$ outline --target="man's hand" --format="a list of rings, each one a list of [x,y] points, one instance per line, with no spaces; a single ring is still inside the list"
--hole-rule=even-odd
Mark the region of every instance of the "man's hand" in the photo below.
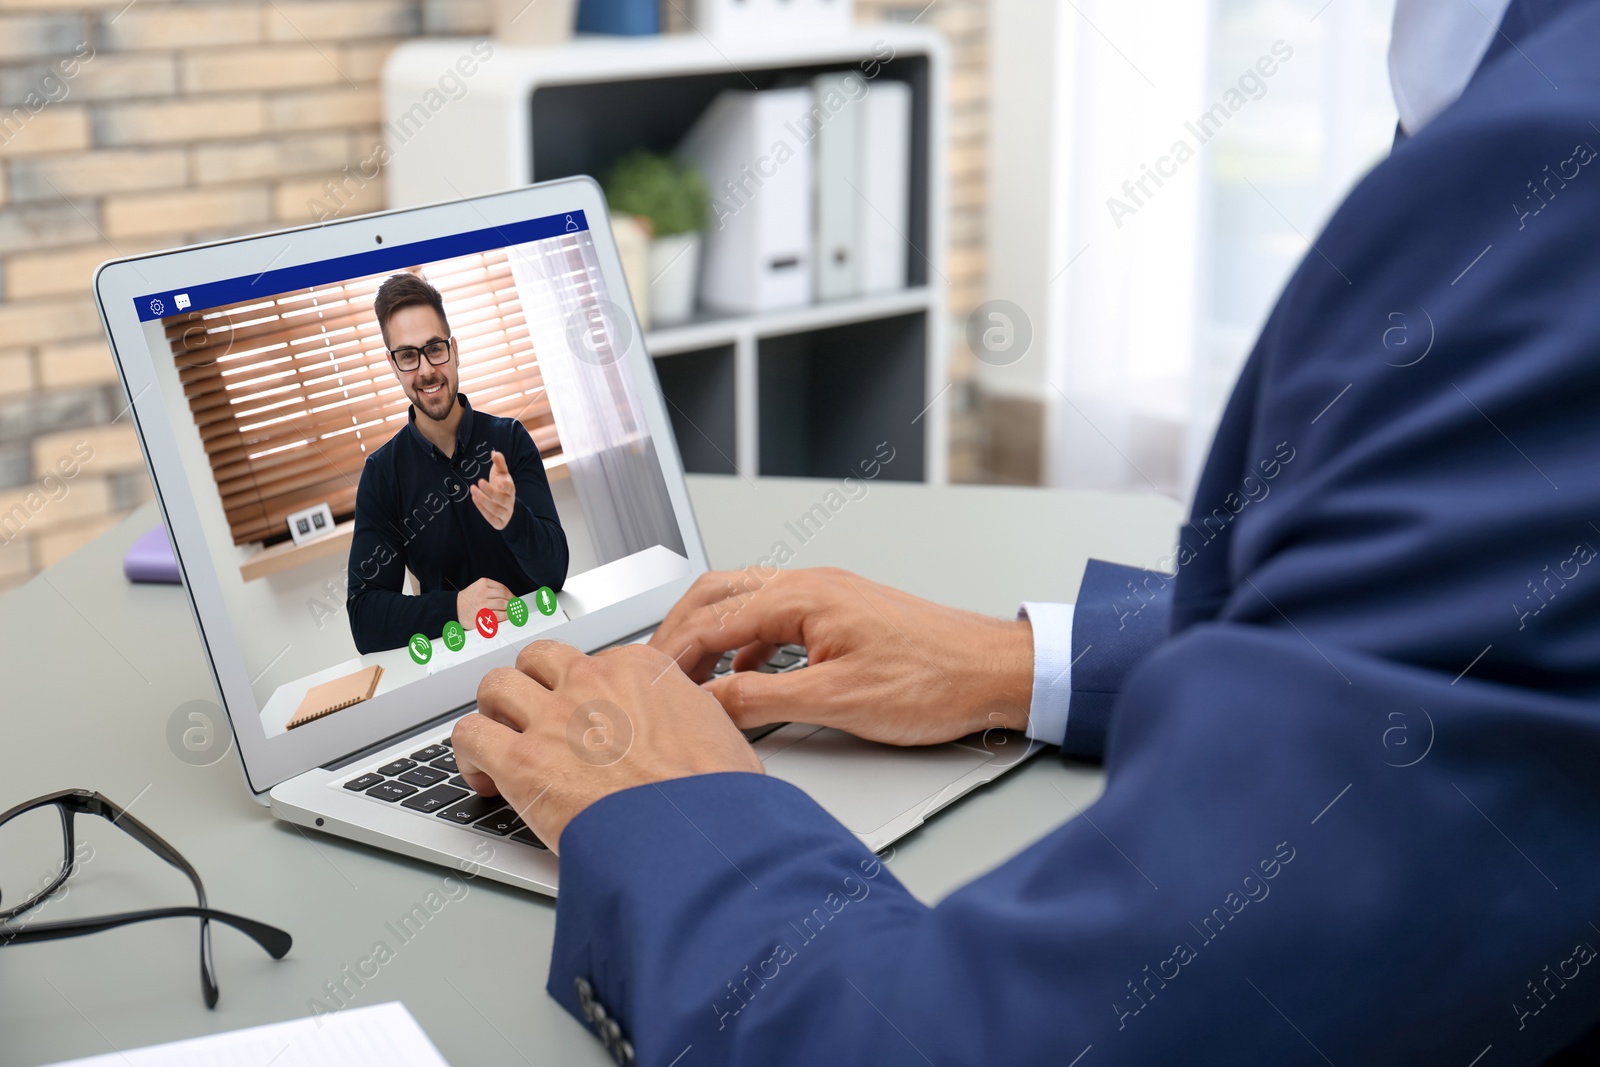
[[[493,451],[491,458],[492,465],[489,477],[469,486],[469,492],[475,505],[494,529],[503,530],[513,516],[516,492],[515,483],[507,467],[504,455],[498,451]]]
[[[836,727],[867,739],[901,745],[934,744],[995,727],[1025,730],[1032,693],[1032,631],[1027,621],[1005,621],[940,606],[834,568],[775,572],[749,569],[703,574],[673,609],[648,643],[674,657],[693,680],[703,682],[740,728],[790,721]],[[756,673],[778,644],[803,644],[809,651],[810,666],[783,674]],[[738,649],[733,665],[737,673],[707,682],[722,652]]]
[[[457,621],[470,632],[475,627],[477,614],[482,608],[489,608],[495,611],[499,620],[505,621],[507,602],[513,595],[510,589],[501,583],[488,578],[481,578],[457,593]]]
[[[687,776],[725,771],[764,772],[759,759],[713,698],[688,680],[666,655],[638,644],[611,648],[590,657],[563,643],[542,639],[522,649],[515,669],[501,668],[487,674],[478,688],[478,710],[456,722],[452,742],[461,774],[478,793],[501,795],[552,850],[558,849],[561,833],[573,817],[600,798],[627,788]]]

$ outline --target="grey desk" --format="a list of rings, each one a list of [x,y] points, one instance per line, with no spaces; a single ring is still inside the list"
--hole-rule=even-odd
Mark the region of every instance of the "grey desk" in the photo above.
[[[164,921],[73,940],[0,949],[0,1064],[32,1065],[308,1015],[311,1001],[388,935],[386,927],[438,886],[445,870],[278,823],[248,795],[234,755],[204,768],[183,763],[168,746],[167,721],[181,704],[215,699],[186,601],[178,587],[131,586],[120,575],[121,554],[157,517],[151,505],[0,601],[4,689],[0,705],[5,771],[0,807],[62,787],[96,788],[124,804],[182,851],[202,873],[214,906],[280,925],[296,938],[290,957],[276,963],[226,927],[214,934],[222,1000],[214,1013],[203,1008],[198,984],[197,937],[189,921]],[[1174,502],[1154,497],[994,488],[874,484],[803,544],[788,525],[824,499],[826,481],[691,478],[693,496],[713,564],[730,567],[763,558],[780,539],[796,551],[792,566],[840,565],[942,602],[1009,617],[1021,599],[1072,600],[1088,556],[1149,565],[1166,554],[1180,517]],[[356,1005],[403,1000],[452,1065],[609,1063],[598,1044],[543,993],[554,924],[553,901],[481,881],[446,906],[353,997]],[[888,865],[922,900],[933,901],[1043,835],[1097,795],[1100,775],[1045,756],[954,806],[900,844]],[[112,827],[79,821],[96,853],[48,910],[53,918],[193,902],[186,881]]]

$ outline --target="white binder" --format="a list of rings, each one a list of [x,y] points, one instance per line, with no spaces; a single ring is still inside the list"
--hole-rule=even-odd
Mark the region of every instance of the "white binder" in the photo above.
[[[812,179],[816,125],[810,113],[814,95],[809,87],[763,91],[726,90],[719,94],[678,147],[679,156],[699,167],[711,197],[700,283],[701,304],[730,313],[749,313],[804,305],[811,302],[813,222]]]
[[[822,123],[816,137],[816,191],[815,293],[819,302],[853,297],[859,290],[858,214],[861,207],[860,178],[860,119],[863,103],[871,88],[862,73],[854,70],[820,74],[812,80],[816,112]]]
[[[870,91],[858,105],[858,186],[863,203],[858,206],[858,292],[866,294],[903,289],[907,284],[910,167],[911,91],[907,83],[877,79],[870,83]]]

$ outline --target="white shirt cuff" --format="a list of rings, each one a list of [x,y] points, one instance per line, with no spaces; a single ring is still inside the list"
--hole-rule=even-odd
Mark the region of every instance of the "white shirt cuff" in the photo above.
[[[1075,605],[1025,602],[1019,608],[1017,617],[1030,619],[1034,653],[1034,674],[1027,736],[1040,742],[1060,746],[1065,739],[1071,694],[1072,626]]]

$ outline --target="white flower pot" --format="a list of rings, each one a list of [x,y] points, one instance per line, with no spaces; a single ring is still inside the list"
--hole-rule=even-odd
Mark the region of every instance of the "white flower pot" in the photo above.
[[[687,320],[693,315],[702,240],[701,233],[692,232],[652,239],[650,251],[650,320],[653,326],[673,325]]]

